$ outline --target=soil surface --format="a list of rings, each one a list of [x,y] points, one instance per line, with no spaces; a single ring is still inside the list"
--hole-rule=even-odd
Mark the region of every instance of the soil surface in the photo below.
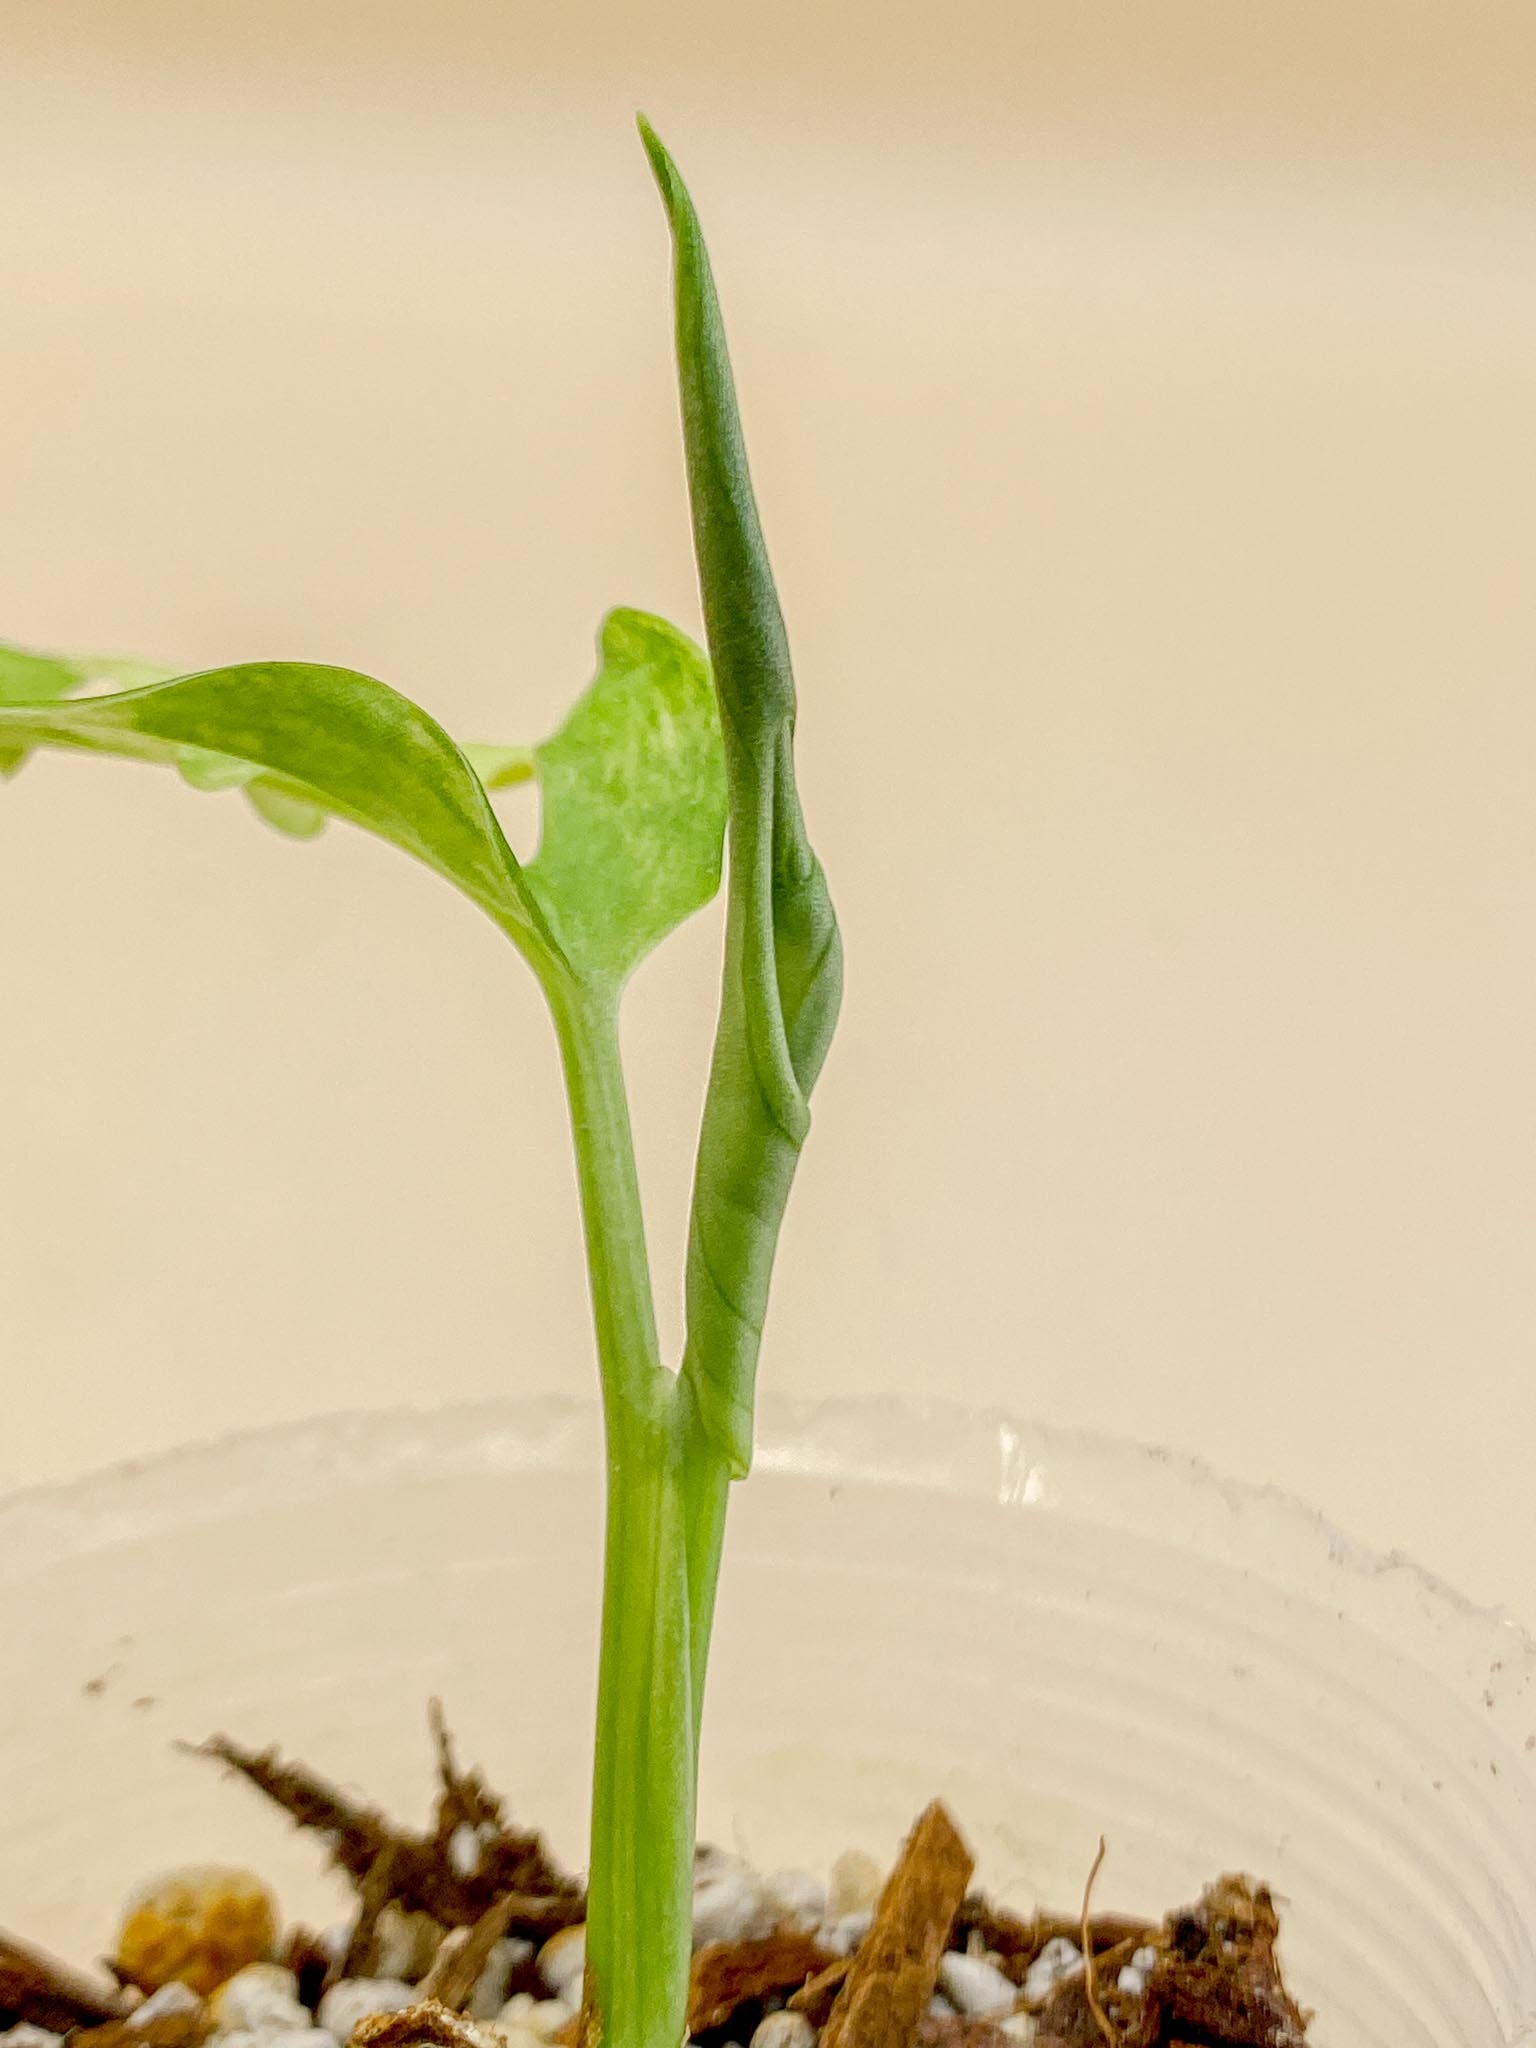
[[[439,1707],[430,1710],[439,1789],[431,1827],[421,1833],[399,1825],[300,1764],[216,1736],[191,1754],[222,1764],[309,1833],[350,1883],[356,1903],[348,1922],[333,1929],[281,1928],[275,1900],[256,1873],[209,1866],[156,1876],[127,1905],[105,1968],[82,1971],[0,1932],[0,2048],[386,2048],[586,2048],[596,2031],[582,2005],[585,1899],[581,1883],[556,1865],[538,1832],[517,1825],[477,1771],[461,1767]],[[1278,1915],[1267,1887],[1247,1875],[1219,1875],[1196,1900],[1154,1921],[1092,1910],[1102,1845],[1078,1910],[1013,1915],[973,1887],[973,1859],[953,1816],[937,1801],[922,1812],[888,1873],[852,1851],[824,1879],[806,1870],[758,1874],[738,1858],[699,1851],[688,2028],[698,2048],[1305,2048],[1307,2021],[1286,1990],[1277,1958]]]

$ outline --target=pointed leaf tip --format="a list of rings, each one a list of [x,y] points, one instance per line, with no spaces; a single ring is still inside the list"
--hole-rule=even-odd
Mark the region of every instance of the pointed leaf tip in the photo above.
[[[675,232],[680,222],[691,213],[691,205],[685,183],[669,150],[644,115],[638,114],[637,125],[655,181],[660,192],[669,221]]]
[[[655,129],[644,112],[636,111],[636,126],[649,160],[660,177],[662,165],[671,163],[669,156]]]

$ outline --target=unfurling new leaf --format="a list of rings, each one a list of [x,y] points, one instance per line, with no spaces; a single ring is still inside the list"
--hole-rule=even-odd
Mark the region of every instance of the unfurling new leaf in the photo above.
[[[809,1121],[808,1099],[830,1044],[841,998],[842,948],[825,878],[807,837],[793,774],[795,692],[785,629],[756,509],[717,296],[697,215],[671,157],[645,122],[641,132],[666,206],[675,248],[676,345],[694,536],[708,644],[720,705],[730,803],[727,938],[721,1009],[698,1154],[686,1277],[687,1337],[683,1374],[703,1428],[737,1477],[750,1465],[755,1371],[779,1230]]]

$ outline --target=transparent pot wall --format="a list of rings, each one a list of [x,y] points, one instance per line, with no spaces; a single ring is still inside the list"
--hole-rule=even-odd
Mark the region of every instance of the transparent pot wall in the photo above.
[[[1076,1903],[1100,1832],[1110,1844],[1099,1901],[1159,1913],[1226,1868],[1268,1876],[1287,1902],[1285,1958],[1323,2048],[1499,2048],[1536,2038],[1536,1648],[1402,1564],[1365,1555],[1298,1507],[1157,1454],[973,1416],[858,1405],[767,1413],[758,1476],[735,1496],[703,1764],[703,1831],[766,1864],[823,1863],[848,1844],[888,1857],[915,1811],[937,1791],[950,1801],[980,1854],[982,1880],[1009,1904]],[[0,1506],[0,1922],[83,1959],[102,1952],[124,1890],[171,1860],[248,1859],[277,1884],[289,1915],[333,1917],[342,1902],[312,1843],[173,1742],[222,1730],[252,1745],[275,1742],[408,1816],[425,1816],[431,1789],[423,1703],[439,1693],[465,1749],[574,1864],[582,1860],[595,1655],[600,1497],[596,1421],[586,1409],[509,1404],[434,1416],[352,1420],[240,1440]]]

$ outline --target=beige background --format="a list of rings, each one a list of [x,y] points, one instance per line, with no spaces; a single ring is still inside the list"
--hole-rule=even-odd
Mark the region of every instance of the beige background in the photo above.
[[[664,236],[628,117],[643,102],[683,158],[711,227],[802,678],[806,796],[848,928],[851,992],[787,1244],[765,1367],[779,1387],[943,1392],[1174,1443],[1310,1496],[1347,1524],[1535,1617],[1536,817],[1532,804],[1535,19],[1528,7],[1005,4],[665,6],[0,1],[0,630],[39,643],[127,648],[185,664],[278,653],[352,662],[415,692],[465,737],[534,737],[584,678],[601,609],[622,599],[695,620],[668,359]],[[591,1370],[567,1144],[548,1034],[527,977],[468,909],[396,856],[342,832],[307,850],[268,838],[240,806],[129,771],[49,759],[0,794],[5,1099],[0,1254],[8,1368],[0,1473],[27,1478],[319,1408],[585,1385]],[[668,1329],[714,971],[710,924],[641,976],[630,1021],[636,1100]]]

